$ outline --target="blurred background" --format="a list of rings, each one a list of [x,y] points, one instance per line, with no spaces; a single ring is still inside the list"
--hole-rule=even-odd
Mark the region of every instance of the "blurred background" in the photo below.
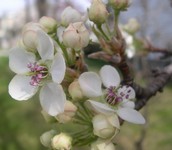
[[[0,112],[1,116],[0,121],[0,150],[42,150],[46,149],[40,144],[39,138],[42,133],[55,127],[55,125],[46,123],[40,112],[41,109],[37,95],[33,98],[24,102],[19,102],[12,99],[8,94],[8,84],[14,75],[10,70],[8,66],[8,53],[9,49],[15,46],[21,35],[22,28],[26,23],[31,21],[35,22],[39,20],[39,18],[46,15],[54,18],[60,21],[60,14],[66,6],[71,6],[79,10],[82,14],[86,13],[87,9],[90,5],[91,0],[14,0],[1,1],[0,8]],[[117,136],[118,150],[171,150],[172,148],[172,102],[172,83],[169,83],[162,93],[158,94],[149,102],[145,108],[141,110],[147,121],[146,125],[141,126],[130,124],[126,122],[122,127],[120,134]],[[136,18],[140,25],[140,29],[137,34],[139,39],[148,39],[151,43],[153,45],[159,48],[167,49],[172,52],[171,50],[172,44],[172,30],[171,26],[172,22],[172,2],[169,0],[133,0],[131,7],[125,12],[121,14],[120,21],[121,25],[127,23],[130,18]],[[170,55],[165,57],[159,57],[159,54],[149,53],[145,52],[141,49],[137,49],[131,61],[133,67],[135,79],[138,83],[144,85],[151,79],[151,70],[158,67],[162,68],[172,62],[172,58]],[[95,65],[99,61],[87,60],[90,65]],[[105,4],[108,1],[104,0]]]

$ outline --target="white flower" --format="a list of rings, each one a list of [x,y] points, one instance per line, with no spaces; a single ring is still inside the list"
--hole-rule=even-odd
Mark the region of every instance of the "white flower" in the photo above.
[[[63,41],[66,47],[73,48],[73,49],[78,50],[82,49],[82,48],[87,46],[89,42],[89,33],[85,26],[84,26],[83,22],[75,22],[77,23],[73,23],[68,26],[65,30],[62,36],[63,36]]]
[[[69,6],[65,8],[61,15],[61,23],[63,26],[67,26],[71,23],[73,23],[77,22],[82,21],[82,17],[80,13],[76,10],[74,9],[70,6]]]
[[[57,53],[54,57],[54,47],[53,43],[50,38],[45,32],[41,31],[37,31],[38,41],[37,50],[39,54],[41,59],[37,60],[35,53],[28,52],[24,49],[18,47],[11,50],[9,56],[9,65],[12,71],[16,73],[16,74],[9,84],[9,95],[16,100],[27,100],[33,96],[38,90],[40,85],[41,87],[40,94],[40,102],[44,110],[50,115],[55,116],[58,114],[63,112],[66,99],[66,97],[62,87],[60,84],[64,77],[66,68],[64,59],[62,53]]]
[[[93,127],[94,131],[93,129],[94,134],[100,137],[105,139],[114,137],[119,131],[120,127],[118,118],[116,114],[111,114],[113,115],[106,116],[102,114],[97,114],[99,115],[94,116],[92,121],[93,125]]]
[[[97,140],[97,141],[91,144],[91,150],[115,150],[115,145],[111,142],[100,139]]]
[[[86,104],[97,112],[100,113],[107,115],[111,114],[116,113],[120,116],[119,117],[126,121],[138,124],[143,124],[145,123],[145,119],[143,117],[139,112],[134,109],[135,105],[134,102],[130,101],[130,100],[135,98],[135,92],[132,87],[128,86],[120,86],[120,77],[116,69],[108,65],[106,65],[101,68],[100,73],[100,78],[96,73],[92,72],[86,72],[80,75],[79,79],[79,83],[82,90],[86,97],[91,98],[91,99],[99,96],[105,96],[105,98],[106,103],[101,103],[96,101],[90,100],[87,101]],[[103,95],[102,88],[102,82],[106,90],[106,91],[105,95]]]

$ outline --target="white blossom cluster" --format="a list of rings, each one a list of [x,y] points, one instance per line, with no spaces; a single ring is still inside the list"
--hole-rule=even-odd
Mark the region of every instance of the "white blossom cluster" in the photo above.
[[[133,88],[127,85],[122,85],[120,76],[117,69],[109,65],[102,66],[99,73],[89,70],[84,70],[83,48],[87,46],[90,42],[89,31],[85,25],[86,19],[76,10],[71,7],[67,7],[61,15],[61,21],[57,21],[49,17],[42,17],[38,23],[30,22],[23,27],[22,35],[16,47],[10,50],[9,59],[9,65],[11,70],[16,74],[8,85],[9,93],[13,99],[20,101],[29,99],[39,92],[39,99],[43,110],[42,113],[46,120],[55,119],[57,124],[73,124],[77,127],[73,131],[64,133],[58,130],[51,130],[43,134],[40,139],[42,144],[49,149],[58,150],[69,150],[78,146],[87,146],[92,150],[115,150],[115,144],[114,140],[120,129],[120,123],[119,118],[126,121],[137,124],[144,124],[145,120],[141,114],[134,109],[135,105],[133,100],[135,99],[135,92]],[[98,27],[93,31],[98,30],[95,33],[98,38],[106,35],[99,27],[104,23],[105,23],[109,15],[105,4],[100,0],[93,0],[91,6],[88,11],[89,20],[93,22]],[[129,0],[110,0],[109,3],[118,11],[126,9],[129,4]],[[99,29],[102,34],[96,33]],[[77,126],[80,125],[80,132]]]

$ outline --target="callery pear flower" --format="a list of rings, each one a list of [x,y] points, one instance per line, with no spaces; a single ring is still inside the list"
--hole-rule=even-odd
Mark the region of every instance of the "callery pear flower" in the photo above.
[[[49,33],[53,31],[57,28],[57,21],[50,17],[44,16],[40,18],[39,22],[43,29],[48,33]]]
[[[63,33],[62,38],[63,36],[63,42],[65,45],[67,47],[75,49],[77,51],[87,46],[89,42],[89,33],[85,26],[84,26],[83,22],[75,22],[77,23],[73,23],[68,26]]]
[[[96,24],[101,24],[105,22],[108,16],[108,12],[106,8],[106,5],[100,0],[92,0],[92,2],[91,6],[88,11],[89,19],[95,23]]]
[[[121,86],[120,83],[120,77],[116,69],[112,67],[109,65],[104,65],[100,70],[100,78],[97,74],[93,72],[86,72],[80,75],[79,80],[78,79],[81,88],[83,92],[90,100],[86,101],[86,104],[97,113],[101,113],[105,115],[109,115],[112,114],[117,113],[119,117],[126,121],[138,124],[143,124],[145,123],[145,119],[143,117],[139,112],[134,109],[135,105],[133,101],[130,100],[135,98],[135,92],[133,88],[129,86]],[[94,101],[94,97],[95,98],[100,96],[104,96],[105,103]],[[102,82],[105,88],[105,93],[102,92]]]
[[[65,8],[61,15],[61,24],[66,27],[71,23],[79,22],[82,21],[82,17],[80,13],[75,9],[70,6],[69,6]]]
[[[61,133],[57,135],[52,138],[51,145],[54,150],[71,150],[72,146],[72,138],[71,137],[64,133]]]
[[[54,116],[64,111],[64,107],[66,99],[66,97],[62,87],[60,84],[64,77],[66,68],[65,61],[62,54],[58,52],[54,57],[54,47],[53,43],[51,39],[45,32],[41,31],[37,31],[38,41],[37,50],[40,56],[40,60],[37,59],[35,54],[27,51],[25,49],[18,47],[12,49],[9,54],[9,65],[12,71],[16,73],[16,74],[11,81],[8,88],[10,94],[13,99],[21,101],[30,99],[38,91],[39,87],[42,87],[40,91],[40,102],[43,108],[49,115]]]
[[[91,150],[115,150],[115,145],[111,142],[105,140],[99,139],[97,141],[91,144]]]
[[[66,101],[64,109],[64,112],[60,114],[58,114],[55,118],[61,123],[65,123],[71,121],[73,117],[74,117],[77,110],[77,107],[70,101]]]
[[[101,138],[105,139],[114,137],[119,131],[120,127],[118,118],[116,114],[111,114],[113,115],[106,116],[102,114],[97,114],[99,115],[94,116],[92,121],[93,125],[93,130],[94,134],[100,137]]]

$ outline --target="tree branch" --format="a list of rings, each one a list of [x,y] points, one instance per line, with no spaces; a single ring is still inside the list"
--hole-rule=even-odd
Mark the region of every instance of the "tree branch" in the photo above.
[[[146,105],[146,104],[150,99],[152,96],[156,95],[157,92],[162,92],[162,90],[165,86],[170,80],[172,75],[172,71],[169,71],[170,67],[169,69],[170,66],[169,66],[163,70],[156,70],[156,72],[154,72],[154,77],[150,83],[144,88],[140,86],[135,83],[133,83],[133,88],[135,89],[136,95],[136,99],[137,99],[135,103],[135,109],[138,110],[139,110]]]

